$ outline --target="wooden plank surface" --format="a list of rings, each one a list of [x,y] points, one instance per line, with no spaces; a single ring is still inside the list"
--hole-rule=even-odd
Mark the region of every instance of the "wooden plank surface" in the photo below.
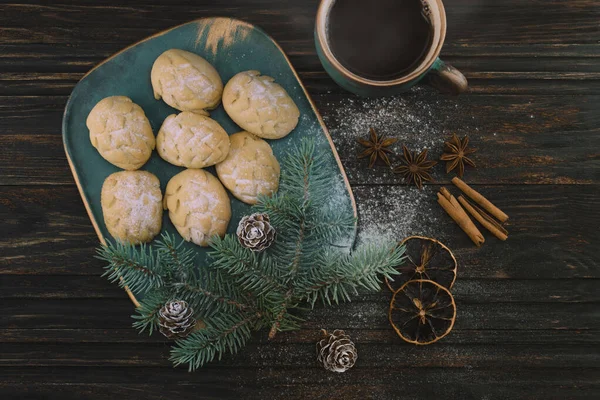
[[[358,99],[337,87],[320,67],[311,36],[318,0],[141,1],[116,2],[95,0],[39,2],[29,1],[0,2],[0,342],[0,397],[8,399],[77,399],[136,398],[413,399],[594,399],[600,397],[600,234],[600,62],[600,4],[594,0],[445,0],[449,29],[442,56],[466,74],[472,91],[458,98],[440,96],[424,86],[386,103]],[[279,42],[292,61],[327,123],[354,190],[360,212],[360,235],[424,233],[441,239],[455,251],[460,263],[455,293],[459,316],[452,334],[432,346],[414,347],[401,341],[388,325],[386,314],[390,293],[364,294],[348,305],[312,310],[300,331],[279,335],[273,342],[258,332],[244,351],[192,374],[170,367],[167,343],[157,336],[138,335],[131,327],[132,305],[123,292],[100,277],[103,264],[93,257],[98,242],[73,182],[62,148],[60,129],[63,108],[74,85],[93,66],[120,49],[157,32],[192,19],[216,15],[238,17],[262,27]],[[468,180],[509,214],[510,239],[503,244],[488,235],[484,248],[476,249],[435,203],[435,192],[451,178],[439,168],[433,173],[436,183],[419,192],[406,188],[395,175],[381,165],[369,171],[357,157],[356,136],[370,124],[410,145],[430,144],[433,158],[439,156],[444,138],[453,131],[471,136],[479,168],[468,172]],[[321,329],[346,328],[359,346],[358,366],[344,374],[327,374],[314,363],[314,345]],[[372,108],[378,106],[388,115],[398,113],[400,123],[386,126]]]
[[[600,151],[596,145],[600,122],[600,115],[597,111],[600,95],[584,95],[568,97],[568,104],[563,104],[565,97],[556,95],[465,96],[457,98],[441,98],[431,90],[426,89],[403,97],[404,103],[391,104],[402,113],[402,106],[435,110],[429,121],[439,131],[438,148],[432,150],[432,156],[437,158],[441,152],[444,138],[451,132],[470,135],[472,142],[478,149],[476,156],[480,168],[469,172],[469,182],[481,184],[498,183],[517,184],[600,183],[600,175],[597,168],[600,162]],[[66,96],[32,96],[0,97],[0,168],[3,172],[0,181],[2,185],[63,184],[70,185],[73,181],[64,153],[59,127]],[[330,127],[331,134],[352,184],[361,185],[374,181],[383,184],[397,184],[400,180],[384,168],[367,169],[364,162],[357,161],[356,156],[360,148],[354,136],[345,135],[344,116],[337,111],[342,107],[349,112],[364,112],[366,102],[356,101],[354,106],[350,106],[346,95],[332,93],[314,96],[315,103]],[[449,183],[449,176],[437,169],[434,177],[438,182]],[[382,125],[374,118],[371,122],[390,136],[396,133]],[[58,128],[47,129],[51,125]]]

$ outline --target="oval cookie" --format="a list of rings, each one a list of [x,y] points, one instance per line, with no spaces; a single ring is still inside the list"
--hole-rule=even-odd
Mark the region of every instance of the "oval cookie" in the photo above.
[[[121,171],[108,176],[103,184],[101,192],[101,203],[105,224],[110,234],[119,241],[127,243],[137,244],[151,241],[160,231],[162,222],[162,197],[159,179],[148,171]]]
[[[99,152],[102,157],[111,163],[125,170],[137,170],[146,163],[150,157],[155,146],[155,140],[151,126],[142,109],[129,98],[124,96],[113,96],[105,98],[96,104],[87,117],[86,124],[89,130],[91,143]]]
[[[205,59],[193,53],[177,49],[170,49],[161,54],[154,62],[151,72],[151,79],[154,95],[157,100],[162,99],[170,106],[181,111],[188,111],[208,115],[207,111],[216,108],[220,102],[223,90],[223,83],[216,69]]]
[[[208,246],[209,239],[215,235],[224,236],[231,216],[231,209],[229,197],[218,179],[206,171],[199,169],[188,169],[174,176],[167,184],[164,199],[164,209],[168,209],[170,220],[184,239],[201,246]]]
[[[249,204],[256,204],[259,195],[270,195],[277,191],[280,177],[280,165],[275,157],[269,144],[265,141],[247,132],[243,131],[230,136],[230,150],[226,160],[216,165],[217,174],[224,186],[238,199]]]
[[[224,160],[229,150],[230,144],[228,135],[218,122],[208,117],[188,112],[183,112],[177,115],[173,114],[166,118],[156,138],[158,154],[165,160],[172,164],[189,168],[202,168],[214,165]]]
[[[223,94],[223,105],[227,113],[233,121],[243,129],[262,138],[271,139],[282,138],[291,132],[297,125],[300,113],[298,108],[285,90],[269,76],[261,76],[259,71],[244,71],[231,78],[225,87]]]

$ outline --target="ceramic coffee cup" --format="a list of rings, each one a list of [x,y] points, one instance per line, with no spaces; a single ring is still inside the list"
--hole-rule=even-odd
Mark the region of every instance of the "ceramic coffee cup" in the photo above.
[[[427,76],[429,84],[435,87],[442,93],[457,94],[464,92],[468,87],[467,80],[462,73],[450,65],[443,62],[439,57],[444,41],[446,33],[446,14],[441,0],[421,0],[424,4],[423,12],[427,13],[432,29],[432,39],[426,53],[420,63],[413,69],[400,76],[390,80],[375,80],[359,76],[349,70],[337,60],[331,48],[327,35],[330,12],[336,0],[322,0],[317,13],[315,32],[315,38],[317,53],[324,68],[334,81],[343,88],[358,95],[371,97],[398,94],[406,91]],[[377,2],[373,1],[373,7],[377,7]]]

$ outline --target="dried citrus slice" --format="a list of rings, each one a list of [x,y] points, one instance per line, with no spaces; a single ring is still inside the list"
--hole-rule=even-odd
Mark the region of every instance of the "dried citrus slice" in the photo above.
[[[395,292],[390,304],[389,315],[389,321],[398,335],[407,342],[419,345],[425,345],[433,343],[444,337],[452,330],[456,316],[456,306],[452,294],[444,287],[435,282],[428,280],[411,280],[403,285],[399,290]]]
[[[405,245],[405,258],[402,264],[398,265],[396,268],[401,274],[394,277],[394,281],[386,280],[386,282],[391,291],[395,291],[409,280],[418,279],[426,279],[431,280],[451,290],[456,278],[457,262],[455,257],[450,249],[440,242],[434,239],[420,236],[412,236],[403,240],[399,245]]]

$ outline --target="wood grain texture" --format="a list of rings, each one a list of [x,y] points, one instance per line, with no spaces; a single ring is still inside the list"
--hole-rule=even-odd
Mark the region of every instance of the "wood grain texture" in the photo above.
[[[453,132],[470,135],[472,144],[479,150],[474,156],[480,168],[468,172],[469,182],[475,184],[505,183],[559,184],[600,183],[600,151],[596,145],[600,122],[600,115],[596,110],[600,95],[585,95],[570,97],[567,105],[562,96],[467,96],[456,98],[441,98],[429,89],[403,96],[409,105],[434,110],[429,122],[440,134],[439,146],[431,149],[431,157],[437,159],[443,150],[443,137]],[[0,184],[8,185],[57,184],[72,184],[73,180],[65,158],[59,129],[51,130],[47,127],[60,121],[66,98],[62,96],[20,96],[16,97],[0,97],[0,167],[3,173],[0,177]],[[388,170],[378,165],[373,171],[365,168],[364,162],[355,160],[360,148],[355,139],[336,128],[345,117],[336,113],[339,107],[360,110],[360,101],[356,101],[357,107],[347,107],[347,96],[331,93],[313,97],[328,126],[351,183],[357,185],[373,183],[384,184],[397,184],[400,180]],[[449,179],[440,166],[433,170],[436,181],[447,184]],[[398,114],[404,112],[402,105],[395,105]],[[396,133],[385,129],[381,132],[392,136]],[[399,142],[394,150],[401,150]]]
[[[74,299],[24,299],[4,299],[0,305],[0,322],[2,326],[10,329],[45,328],[60,329],[93,328],[112,329],[129,327],[132,322],[130,318],[132,308],[127,299],[96,299],[92,298]],[[517,327],[540,330],[564,329],[569,330],[600,330],[600,311],[595,303],[556,303],[551,306],[545,303],[463,303],[457,298],[458,315],[454,330],[511,329]],[[387,313],[390,297],[383,296],[375,300],[340,306],[334,309],[319,308],[309,311],[310,319],[304,323],[303,327],[318,333],[321,328],[354,330],[367,329],[375,329],[379,330],[389,328]]]
[[[34,1],[29,4],[4,4],[0,9],[5,18],[2,33],[8,43],[44,42],[49,43],[63,42],[74,43],[94,41],[115,41],[127,44],[141,39],[153,33],[181,23],[215,13],[215,6],[209,3],[198,3],[191,7],[184,1],[175,1],[168,4],[155,4],[139,1],[129,2],[125,5],[106,5],[99,1],[81,2],[57,1],[42,5]],[[528,43],[596,43],[600,36],[597,24],[597,4],[592,0],[572,1],[568,6],[561,0],[547,2],[542,0],[527,2],[513,0],[500,3],[490,0],[475,1],[469,0],[452,0],[445,3],[450,29],[448,40],[452,42],[465,42],[510,43],[520,41]],[[220,6],[217,10],[224,14],[244,19],[262,26],[274,36],[280,35],[279,40],[311,32],[318,0],[309,0],[301,2],[291,0],[266,3],[260,0],[243,1],[236,0]],[[27,18],[31,21],[28,26],[18,23]]]
[[[600,292],[593,290],[598,286],[598,281],[593,279],[572,279],[566,282],[560,279],[521,280],[501,279],[464,278],[457,282],[452,292],[463,301],[473,303],[494,303],[498,302],[519,303],[567,303],[600,302]],[[82,298],[109,299],[122,298],[122,290],[95,275],[90,276],[20,275],[6,275],[2,279],[7,288],[0,293],[0,299],[18,299],[22,298],[41,299],[77,299]],[[377,302],[385,302],[387,293],[367,297],[364,301]]]
[[[468,239],[445,215],[442,209],[435,205],[435,190],[428,188],[430,200],[422,202],[432,207],[428,218],[439,221],[436,235],[454,250],[460,262],[459,277],[479,279],[541,279],[600,278],[600,264],[597,254],[600,237],[584,234],[600,225],[600,212],[597,207],[600,194],[596,185],[511,185],[477,187],[511,216],[508,226],[512,239],[500,247],[495,244],[478,249],[471,247]],[[74,186],[0,187],[0,220],[4,221],[0,234],[0,257],[5,275],[85,275],[98,276],[102,271],[102,262],[93,258],[97,239]],[[381,186],[355,186],[354,191],[359,207],[359,233],[366,225],[386,223],[387,213],[376,213],[371,220],[361,219],[361,205],[370,202],[374,206],[385,207],[385,200],[411,188],[385,185]],[[418,228],[410,234],[423,233]]]
[[[63,109],[72,88],[89,69],[120,49],[159,31],[201,17],[219,15],[237,17],[261,27],[278,41],[293,63],[328,125],[352,185],[359,208],[361,230],[390,223],[388,209],[411,191],[383,166],[369,170],[354,157],[359,150],[354,136],[339,128],[347,117],[338,110],[352,110],[348,101],[364,107],[364,102],[338,88],[324,72],[315,53],[312,35],[318,0],[229,0],[225,1],[137,0],[122,2],[92,0],[44,2],[25,0],[0,3],[0,340],[0,399],[105,399],[109,398],[282,399],[593,399],[600,398],[600,235],[600,112],[600,4],[595,0],[445,0],[449,29],[442,56],[469,77],[471,92],[459,98],[442,97],[423,87],[403,96],[405,105],[392,110],[401,114],[422,108],[428,124],[442,136],[455,132],[470,135],[479,169],[468,171],[465,179],[510,215],[508,241],[502,244],[489,236],[483,248],[476,249],[435,203],[435,191],[450,181],[440,165],[434,171],[435,182],[420,195],[418,218],[424,219],[421,227],[453,248],[460,262],[454,291],[459,312],[452,334],[432,346],[414,347],[402,342],[389,327],[386,314],[390,293],[362,294],[354,302],[333,308],[318,307],[304,315],[310,318],[299,331],[279,335],[271,342],[259,331],[245,350],[190,375],[183,368],[172,369],[168,360],[169,344],[159,336],[138,335],[131,327],[132,306],[125,293],[101,277],[102,263],[93,257],[98,242],[75,187],[63,151],[60,130]],[[314,364],[314,345],[321,329],[346,329],[360,348],[358,366],[344,374],[328,374]],[[443,140],[439,139],[430,152],[437,159]]]
[[[165,342],[161,336],[153,335],[140,335],[129,327],[102,329],[70,328],[0,329],[0,343],[33,344],[66,344],[87,343],[91,348],[97,343],[123,343],[142,344],[161,343]],[[458,330],[447,336],[444,341],[439,344],[504,345],[563,345],[567,342],[571,345],[597,345],[600,341],[597,330],[590,329],[582,330],[564,330],[558,329],[546,330],[524,329],[484,330]],[[278,335],[273,340],[269,340],[266,335],[258,335],[253,339],[253,343],[258,344],[276,343],[281,344],[313,344],[317,332],[311,329],[304,328],[285,335]],[[388,344],[401,344],[397,336],[387,328],[381,329],[360,329],[352,331],[353,338],[361,343]]]
[[[469,92],[471,96],[489,94],[498,95],[502,94],[537,95],[559,94],[566,95],[600,95],[600,74],[596,72],[590,73],[589,80],[586,72],[524,72],[520,71],[512,72],[476,71],[470,72],[464,59],[458,59],[453,63],[457,68],[462,69],[469,81]],[[0,72],[0,96],[68,96],[75,85],[86,73],[82,72]],[[314,71],[298,68],[298,74],[308,91],[313,94],[320,94],[333,92],[347,95],[329,77],[323,70]],[[536,63],[540,61],[532,59],[530,63]],[[294,66],[302,66],[297,61]]]

